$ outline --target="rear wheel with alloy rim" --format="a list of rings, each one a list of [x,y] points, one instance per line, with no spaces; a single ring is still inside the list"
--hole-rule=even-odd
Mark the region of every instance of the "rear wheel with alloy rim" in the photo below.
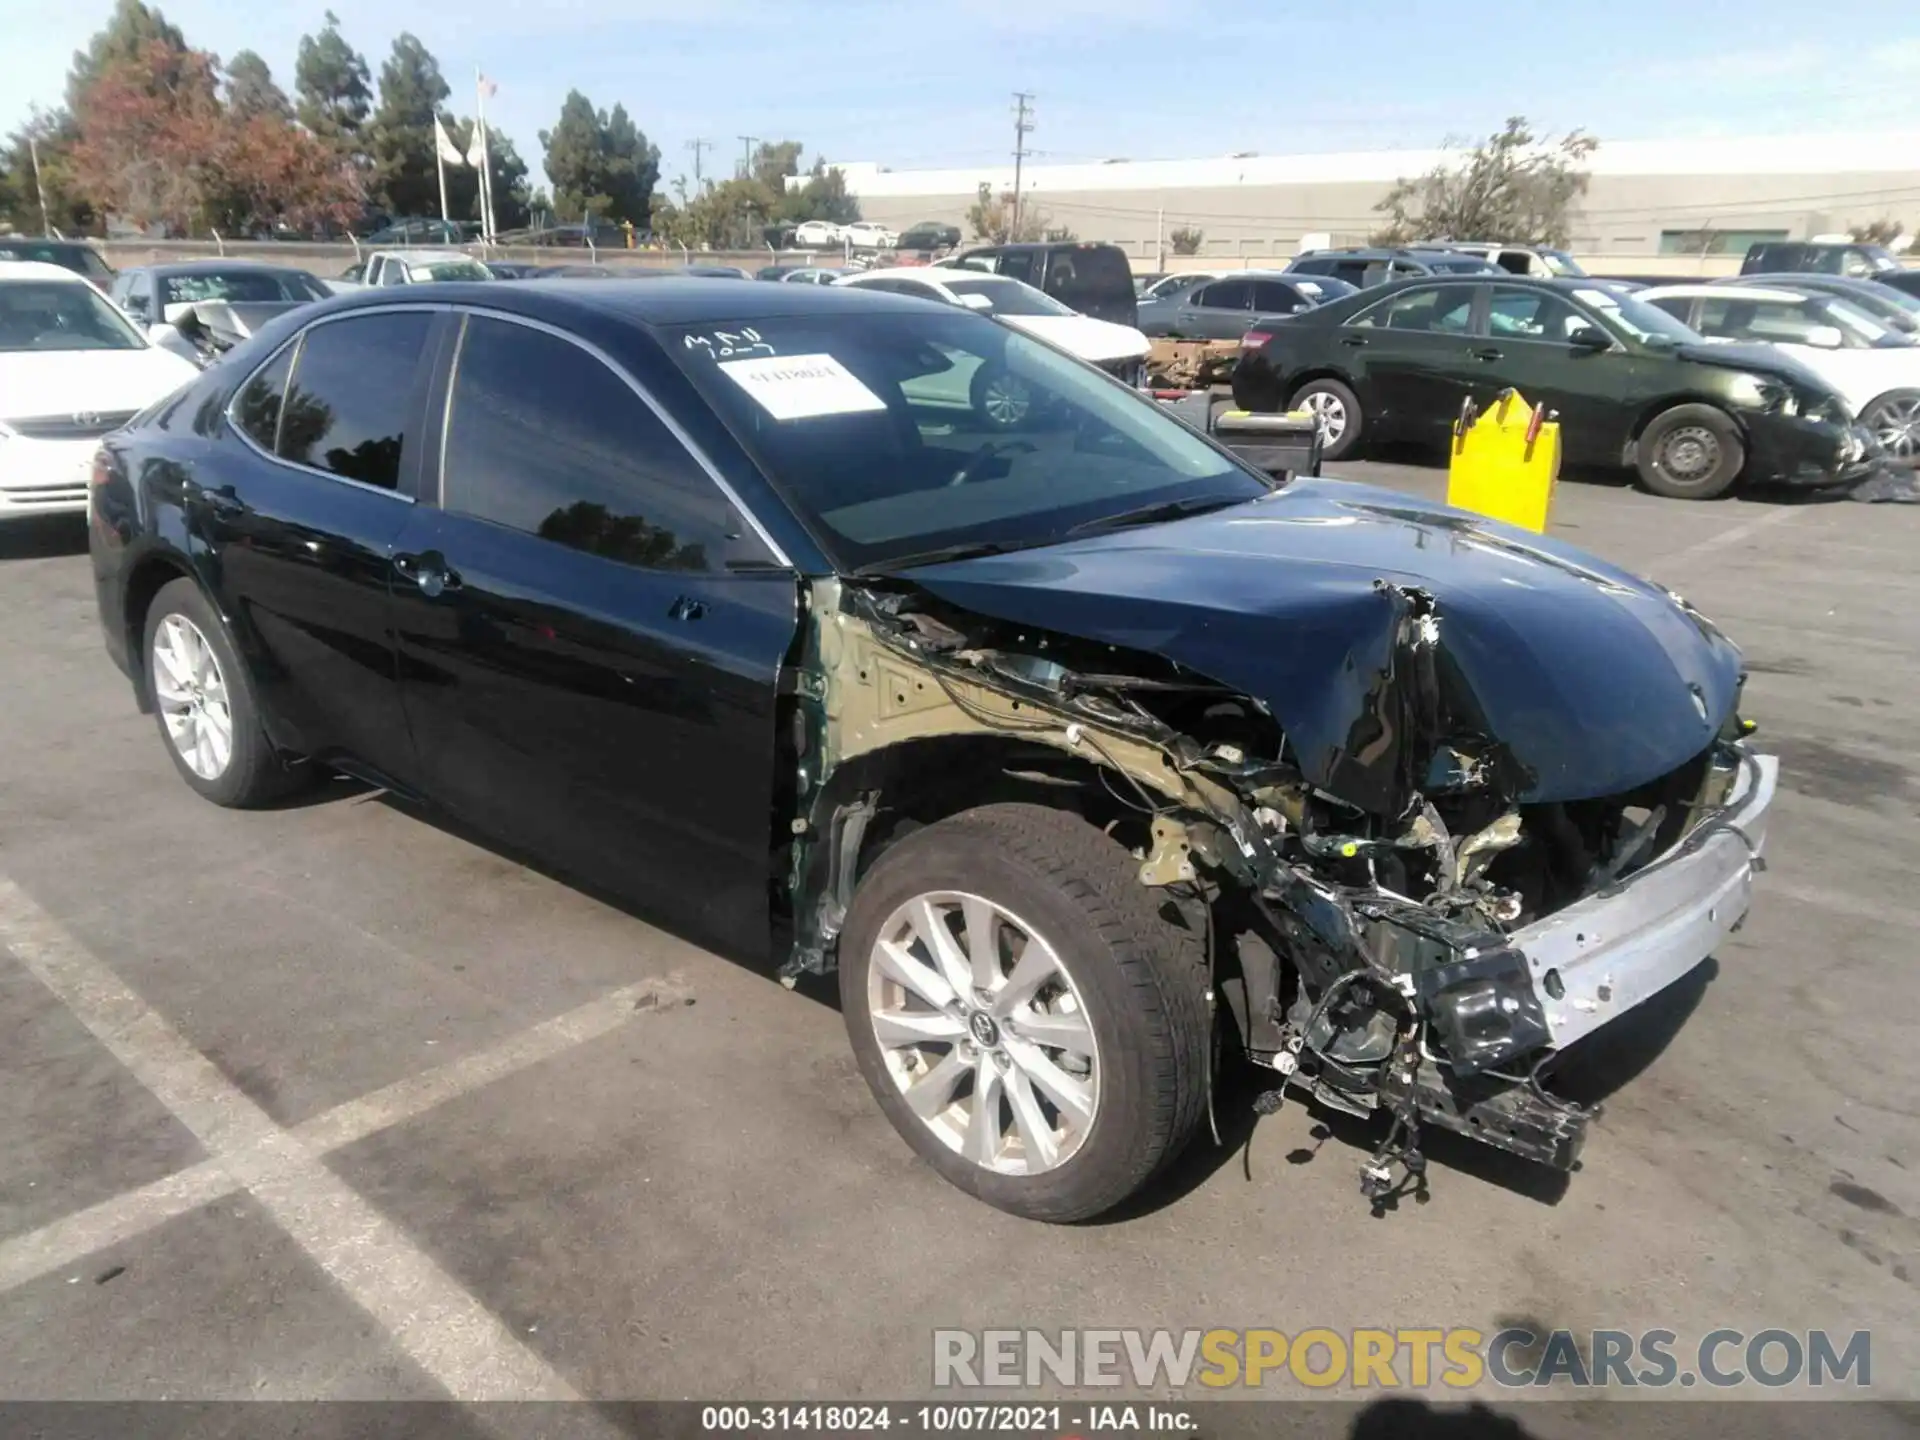
[[[1881,446],[1893,457],[1900,460],[1913,460],[1920,457],[1920,391],[1906,390],[1893,392],[1874,400],[1861,415],[1861,422],[1873,431]]]
[[[1308,382],[1294,393],[1289,410],[1310,412],[1317,421],[1321,437],[1321,455],[1326,460],[1338,460],[1352,453],[1359,443],[1363,421],[1361,406],[1353,391],[1339,380],[1321,379]]]
[[[1673,407],[1654,418],[1640,437],[1636,447],[1636,466],[1642,482],[1648,491],[1673,498],[1706,499],[1718,496],[1731,487],[1745,465],[1745,450],[1738,428],[1726,414],[1708,405],[1692,404]]]
[[[916,831],[883,852],[856,892],[839,945],[842,1007],[856,1059],[881,1108],[911,1146],[949,1181],[997,1207],[1032,1218],[1066,1222],[1102,1213],[1134,1193],[1183,1147],[1202,1115],[1211,1052],[1205,964],[1192,934],[1160,913],[1157,894],[1139,883],[1135,860],[1118,842],[1075,815],[1032,805],[996,805],[973,810]]]
[[[203,797],[223,806],[243,808],[263,804],[289,793],[309,777],[309,768],[289,769],[276,753],[264,731],[249,680],[220,618],[193,581],[183,578],[162,586],[148,609],[144,629],[146,677],[162,737],[182,778]]]
[[[1033,410],[1035,398],[1031,386],[1024,380],[997,363],[980,366],[971,384],[971,403],[976,413],[989,428],[1000,430],[1016,429],[1025,423]]]

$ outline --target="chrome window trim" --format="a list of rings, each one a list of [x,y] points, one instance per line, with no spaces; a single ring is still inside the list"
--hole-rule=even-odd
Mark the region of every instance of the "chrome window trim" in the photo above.
[[[290,347],[297,347],[289,368],[289,385],[297,370],[298,352],[308,334],[319,327],[370,314],[409,313],[441,313],[453,308],[444,304],[410,303],[350,310],[313,319],[268,356],[235,388],[223,413],[233,432],[258,456],[276,465],[295,472],[308,474],[407,504],[416,504],[416,498],[397,489],[384,488],[279,456],[262,448],[233,414],[239,396],[263,370],[269,367]],[[275,443],[276,452],[279,432],[277,421]]]
[[[465,316],[480,316],[545,333],[575,346],[605,366],[641,400],[739,513],[781,567],[798,569],[755,513],[745,503],[712,460],[669,411],[622,364],[596,344],[549,322],[473,304],[433,307],[453,310]],[[436,477],[436,492],[444,497],[444,469],[445,439],[451,414],[459,353],[457,349],[447,387],[447,408],[442,420],[441,471]],[[463,327],[460,346],[463,350],[466,333]]]

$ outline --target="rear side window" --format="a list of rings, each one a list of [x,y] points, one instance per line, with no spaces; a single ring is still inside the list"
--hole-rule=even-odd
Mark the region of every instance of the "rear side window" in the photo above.
[[[1332,261],[1321,259],[1306,259],[1292,262],[1288,268],[1294,272],[1313,275],[1331,275],[1335,268]]]
[[[1013,251],[993,254],[990,258],[993,269],[998,273],[1029,283],[1035,283],[1035,253],[1030,251]]]
[[[311,327],[301,340],[281,412],[277,452],[283,459],[383,489],[398,490],[419,361],[434,318],[422,312],[359,315]]]
[[[1258,281],[1253,283],[1253,308],[1260,312],[1276,314],[1289,313],[1307,307],[1293,287],[1283,282],[1273,281]]]
[[[1084,311],[1090,306],[1113,300],[1132,301],[1134,294],[1132,271],[1123,254],[1116,249],[1101,245],[1076,247],[1052,252],[1049,258],[1045,290],[1069,306]]]
[[[273,453],[277,445],[279,422],[295,347],[288,345],[245,384],[235,398],[232,411],[233,422],[263,450]]]
[[[565,339],[508,322],[470,317],[457,363],[447,429],[442,508],[612,560],[654,570],[716,571],[743,542],[729,539],[737,520],[726,497],[650,407],[601,360]]]
[[[1470,286],[1427,288],[1399,294],[1376,304],[1348,322],[1350,326],[1418,332],[1466,333],[1474,292]]]

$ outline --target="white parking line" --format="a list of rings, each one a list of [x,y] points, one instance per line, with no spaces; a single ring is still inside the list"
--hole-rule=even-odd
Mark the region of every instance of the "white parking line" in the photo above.
[[[579,1399],[572,1387],[385,1217],[320,1162],[319,1155],[609,1031],[653,995],[657,1004],[678,1004],[684,993],[675,982],[627,987],[530,1030],[494,1048],[348,1103],[289,1132],[277,1124],[18,886],[0,876],[0,941],[195,1135],[212,1159],[0,1245],[0,1290],[61,1267],[238,1188],[246,1188],[313,1260],[390,1333],[396,1344],[455,1399],[463,1401]]]
[[[1658,557],[1640,572],[1650,576],[1663,567],[1678,561],[1697,558],[1735,544],[1771,527],[1785,523],[1806,512],[1806,507],[1792,507],[1780,506],[1760,516],[1694,543]]]

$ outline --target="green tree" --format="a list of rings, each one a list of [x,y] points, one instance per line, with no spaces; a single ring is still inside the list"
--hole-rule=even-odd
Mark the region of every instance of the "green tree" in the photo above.
[[[1424,176],[1400,179],[1375,209],[1391,218],[1373,237],[1376,244],[1399,244],[1426,239],[1481,239],[1562,246],[1568,242],[1573,204],[1589,187],[1585,165],[1599,141],[1577,129],[1555,141],[1535,134],[1524,117],[1510,117],[1502,129],[1459,158],[1445,160]]]
[[[1051,219],[1045,211],[1030,201],[1021,204],[1017,226],[1014,220],[1014,205],[1011,193],[995,195],[987,182],[980,182],[975,203],[969,207],[968,220],[975,238],[998,243],[1036,241],[1042,239],[1050,227]]]
[[[14,191],[14,224],[23,231],[39,234],[50,227],[70,235],[86,232],[98,219],[72,175],[70,154],[77,139],[77,129],[67,111],[48,112],[32,109],[26,123],[7,137],[3,162]],[[33,143],[37,141],[39,168],[37,187],[33,159]],[[45,191],[48,213],[43,217],[39,207],[40,190]]]
[[[360,136],[370,113],[371,97],[367,61],[342,38],[337,17],[330,10],[325,13],[325,24],[318,34],[302,36],[297,53],[295,79],[299,122],[341,152],[356,157],[365,153]]]
[[[596,111],[591,101],[577,89],[567,95],[555,127],[540,132],[547,173],[554,186],[553,203],[562,221],[576,221],[586,216],[645,225],[650,219],[654,189],[659,177],[659,154],[620,104],[610,112]]]
[[[1889,245],[1907,231],[1905,225],[1889,216],[1869,222],[1850,226],[1848,233],[1855,243]]]
[[[183,54],[187,49],[183,32],[165,18],[159,9],[136,0],[118,0],[106,26],[92,37],[86,49],[75,53],[66,86],[67,110],[76,117],[83,111],[89,90],[105,69],[120,63],[145,63],[151,44],[158,41]]]
[[[293,118],[293,108],[286,95],[274,81],[268,63],[254,51],[242,50],[226,64],[226,97],[229,107],[240,116],[261,116],[290,122]]]
[[[800,160],[803,149],[801,141],[762,142],[754,151],[750,175],[775,194],[784,194],[786,178],[800,174]]]
[[[500,232],[528,226],[534,197],[525,161],[520,157],[511,138],[489,126],[489,161],[496,226]],[[479,171],[469,165],[447,166],[449,213],[453,219],[479,221]],[[459,118],[443,113],[441,118],[454,145],[465,155],[471,144],[475,122],[469,118]]]
[[[440,106],[450,93],[436,60],[416,36],[403,31],[393,42],[392,52],[380,71],[378,104],[364,132],[373,167],[372,193],[395,216],[422,216],[439,214],[439,195],[433,126]]]
[[[1204,232],[1198,228],[1182,226],[1170,231],[1169,240],[1174,254],[1182,256],[1193,256],[1199,254],[1204,238]]]
[[[843,170],[827,167],[823,161],[816,160],[805,185],[789,190],[782,188],[783,201],[781,218],[796,223],[815,220],[846,224],[863,219],[857,198],[848,193]]]

